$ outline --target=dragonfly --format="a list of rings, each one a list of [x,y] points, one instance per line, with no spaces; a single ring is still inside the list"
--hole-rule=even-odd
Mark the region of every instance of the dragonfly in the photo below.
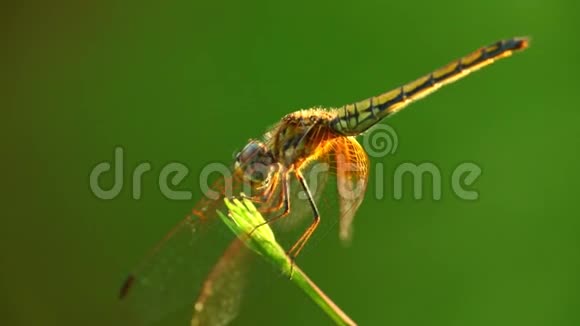
[[[219,177],[206,196],[198,201],[191,213],[176,226],[149,253],[130,275],[121,288],[120,296],[123,301],[133,301],[138,315],[156,315],[140,320],[147,322],[158,318],[187,303],[191,303],[193,318],[190,325],[225,325],[231,322],[238,314],[248,272],[248,263],[254,254],[236,237],[222,227],[216,211],[223,208],[223,199],[244,192],[268,218],[266,223],[273,225],[283,220],[307,220],[308,225],[287,252],[290,259],[295,260],[320,224],[321,216],[318,206],[321,190],[326,183],[326,176],[331,174],[335,177],[338,194],[339,237],[346,241],[351,237],[354,217],[364,197],[369,174],[369,159],[356,138],[383,120],[397,113],[411,103],[432,93],[440,88],[498,60],[528,47],[528,38],[516,37],[499,41],[483,47],[409,83],[373,97],[336,108],[315,108],[299,110],[285,116],[259,139],[251,139],[235,157],[230,174]],[[322,175],[315,192],[312,188],[313,179],[308,176],[317,163],[325,163],[329,168]],[[221,237],[209,236],[221,232]],[[213,241],[219,237],[219,246]]]

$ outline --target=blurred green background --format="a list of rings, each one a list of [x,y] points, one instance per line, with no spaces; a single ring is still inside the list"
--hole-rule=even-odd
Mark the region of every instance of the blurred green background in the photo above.
[[[117,290],[122,280],[148,248],[190,210],[193,201],[171,201],[161,196],[155,177],[163,165],[175,161],[187,164],[193,172],[179,188],[193,190],[194,200],[200,196],[196,177],[207,162],[232,160],[230,155],[289,111],[318,105],[336,106],[369,97],[409,81],[495,40],[520,35],[532,36],[531,49],[496,64],[438,92],[388,121],[399,135],[399,148],[388,160],[373,159],[372,164],[386,163],[385,184],[392,182],[392,168],[403,162],[434,162],[443,172],[442,200],[414,200],[409,181],[403,200],[394,200],[389,186],[382,201],[371,193],[376,180],[371,176],[371,189],[357,216],[353,244],[343,249],[334,233],[318,238],[299,259],[300,266],[360,325],[580,325],[578,184],[580,180],[579,41],[578,4],[572,1],[517,0],[466,2],[440,0],[431,2],[373,1],[216,2],[179,1],[157,2],[20,2],[1,6],[2,39],[0,104],[2,112],[2,225],[0,229],[0,325],[131,325],[118,309]],[[280,281],[259,296],[250,296],[236,324],[253,325],[275,320],[284,325],[327,325],[331,322],[292,284]],[[116,145],[125,148],[125,185],[119,197],[109,201],[97,199],[89,189],[89,173],[98,162],[111,161]],[[450,173],[464,161],[476,162],[484,172],[474,187],[480,194],[479,201],[462,201],[451,193]],[[142,200],[131,199],[130,172],[143,161],[151,162],[154,173],[145,176]]]

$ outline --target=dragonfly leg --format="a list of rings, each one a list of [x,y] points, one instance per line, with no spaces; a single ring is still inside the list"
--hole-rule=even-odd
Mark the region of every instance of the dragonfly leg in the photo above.
[[[259,209],[260,213],[265,214],[269,214],[280,211],[280,209],[281,209],[286,206],[285,203],[286,202],[284,197],[286,196],[282,195],[278,197],[281,199],[274,206],[266,208],[261,208]],[[260,204],[262,203],[264,202],[260,202]]]
[[[240,193],[242,194],[236,196],[232,196],[229,198],[230,200],[237,199],[246,199],[254,203],[261,203],[261,201],[260,196],[249,196],[243,193]]]
[[[291,248],[288,253],[293,262],[300,252],[313,233],[316,229],[320,221],[320,215],[317,207],[308,185],[305,179],[298,170],[295,172],[298,179],[307,195],[310,204],[314,214],[313,221],[307,229]]]
[[[268,200],[271,197],[272,193],[275,190],[277,183],[278,185],[279,177],[276,173],[273,179],[270,183],[265,191],[264,190],[262,194],[259,194],[251,196],[247,195],[244,193],[242,193],[238,196],[233,196],[230,199],[240,198],[249,200],[250,201],[257,204],[261,204]],[[283,205],[279,203],[277,205],[278,209]],[[263,212],[266,213],[268,212]]]
[[[282,193],[278,196],[279,200],[276,204],[268,207],[260,207],[260,212],[264,214],[269,214],[280,211],[285,205],[285,198],[288,198],[282,189]],[[268,202],[271,198],[278,185],[280,177],[277,174],[273,179],[268,188],[260,197],[262,197],[258,203],[261,204]],[[284,188],[284,183],[283,186]]]
[[[264,225],[271,223],[288,215],[290,211],[290,203],[289,184],[289,180],[288,173],[283,173],[282,188],[283,186],[282,193],[282,201],[277,206],[279,207],[274,207],[274,211],[279,210],[283,205],[284,210],[281,214],[274,217],[270,218],[266,221],[254,227],[249,233],[250,236],[255,230]]]
[[[239,195],[235,196],[230,196],[229,198],[230,200],[237,199],[245,199],[250,201],[255,204],[261,204],[266,200],[268,199],[269,188],[265,193],[261,195],[249,196],[243,193]]]

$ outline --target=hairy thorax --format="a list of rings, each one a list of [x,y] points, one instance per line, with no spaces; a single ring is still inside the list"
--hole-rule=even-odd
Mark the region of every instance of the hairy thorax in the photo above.
[[[314,159],[319,155],[323,154],[325,145],[332,139],[338,136],[329,127],[329,122],[336,116],[332,112],[321,109],[310,109],[306,110],[302,110],[286,115],[270,132],[270,145],[276,160],[286,166],[290,166],[297,167],[301,165],[307,160]]]

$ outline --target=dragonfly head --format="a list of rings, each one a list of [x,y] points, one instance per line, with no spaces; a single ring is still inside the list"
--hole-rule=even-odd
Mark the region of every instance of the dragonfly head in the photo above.
[[[263,142],[255,140],[251,140],[235,157],[235,171],[242,174],[244,179],[254,184],[267,185],[276,167],[274,158],[271,152]]]

